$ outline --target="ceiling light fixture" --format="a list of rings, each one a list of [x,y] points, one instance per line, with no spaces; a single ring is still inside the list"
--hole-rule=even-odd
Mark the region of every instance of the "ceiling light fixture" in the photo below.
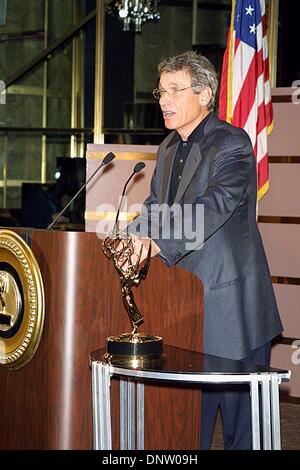
[[[114,16],[117,16],[122,23],[122,27],[123,31],[128,31],[141,32],[142,24],[148,21],[158,21],[160,18],[160,14],[158,10],[158,0],[106,0],[106,12]]]

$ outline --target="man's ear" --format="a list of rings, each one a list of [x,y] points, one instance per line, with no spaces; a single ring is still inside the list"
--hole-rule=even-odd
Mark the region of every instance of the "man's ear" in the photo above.
[[[212,92],[211,88],[208,87],[204,89],[200,92],[200,102],[201,106],[203,106],[207,107],[210,101],[212,96]]]

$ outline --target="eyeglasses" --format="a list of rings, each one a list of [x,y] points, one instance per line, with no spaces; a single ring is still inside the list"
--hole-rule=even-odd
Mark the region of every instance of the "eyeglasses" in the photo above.
[[[155,99],[160,100],[162,96],[164,96],[167,92],[171,98],[176,98],[180,96],[182,92],[182,91],[199,86],[198,84],[183,88],[174,87],[170,87],[166,90],[157,88],[153,90],[153,92],[152,93]]]

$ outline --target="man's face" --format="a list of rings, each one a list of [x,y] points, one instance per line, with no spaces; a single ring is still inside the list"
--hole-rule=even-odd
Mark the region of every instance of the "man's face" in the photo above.
[[[165,90],[159,101],[163,115],[166,128],[177,130],[181,136],[185,141],[195,128],[205,117],[209,113],[207,110],[207,105],[210,99],[211,91],[209,88],[202,91],[198,94],[194,93],[191,87],[191,77],[186,71],[182,70],[170,73],[162,73],[160,77],[159,90]],[[188,88],[178,93],[174,93],[174,89],[181,89]]]

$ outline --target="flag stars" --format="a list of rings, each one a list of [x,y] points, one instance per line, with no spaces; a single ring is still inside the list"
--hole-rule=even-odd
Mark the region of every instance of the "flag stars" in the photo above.
[[[256,27],[254,23],[253,25],[250,25],[250,33],[254,33],[254,35],[256,31]]]
[[[246,15],[248,15],[252,16],[252,14],[254,10],[254,8],[249,5],[249,6],[245,8],[246,12]]]

